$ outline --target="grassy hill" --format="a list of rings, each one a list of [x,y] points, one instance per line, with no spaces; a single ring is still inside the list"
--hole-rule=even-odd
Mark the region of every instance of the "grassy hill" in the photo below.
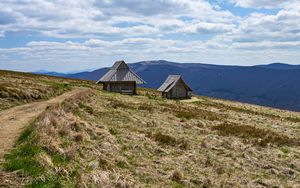
[[[0,71],[0,111],[15,106],[31,102],[39,101],[48,99],[55,96],[59,95],[69,90],[73,87],[78,86],[82,86],[96,88],[100,88],[99,86],[92,84],[94,82],[79,80],[62,78],[47,76],[16,72],[8,71]]]
[[[0,81],[1,101],[5,101],[6,108],[28,102],[45,99],[59,94],[76,87],[88,87],[92,89],[82,95],[73,97],[60,104],[50,106],[24,130],[17,142],[15,149],[5,156],[5,162],[2,166],[0,177],[3,186],[52,187],[190,187],[300,187],[300,114],[292,112],[204,97],[199,97],[193,102],[187,102],[162,99],[159,93],[153,90],[139,88],[137,96],[130,96],[102,91],[101,87],[85,81],[7,72],[1,72]],[[51,93],[40,92],[41,97],[25,99],[16,97],[20,90],[31,96],[32,91],[39,91],[40,87]],[[50,89],[56,84],[60,85],[55,89]]]

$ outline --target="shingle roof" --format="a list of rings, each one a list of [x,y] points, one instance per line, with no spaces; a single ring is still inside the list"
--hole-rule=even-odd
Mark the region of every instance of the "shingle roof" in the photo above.
[[[158,91],[164,92],[168,92],[176,85],[178,81],[182,80],[182,81],[186,87],[189,91],[193,91],[192,90],[183,80],[181,76],[182,75],[169,75],[165,81],[158,89]]]
[[[142,79],[137,75],[137,74],[132,71],[124,61],[117,61],[106,74],[99,79],[96,83],[106,82],[110,82],[129,81],[134,81],[138,84],[142,84],[147,83]]]

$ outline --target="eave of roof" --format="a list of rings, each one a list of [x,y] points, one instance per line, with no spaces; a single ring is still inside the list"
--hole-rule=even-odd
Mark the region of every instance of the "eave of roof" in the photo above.
[[[190,91],[192,91],[192,90],[184,81],[180,75],[169,75],[165,81],[157,90],[163,92],[168,92],[181,80],[186,88]]]
[[[142,84],[146,83],[144,80],[139,77],[136,73],[132,71],[124,61],[117,61],[106,74],[101,77],[96,83],[111,82],[127,82],[132,81],[137,83],[138,84]]]

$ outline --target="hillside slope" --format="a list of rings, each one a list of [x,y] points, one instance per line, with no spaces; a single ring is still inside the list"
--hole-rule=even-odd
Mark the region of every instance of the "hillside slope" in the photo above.
[[[3,165],[3,170],[0,174],[0,186],[18,186],[26,184],[30,187],[42,186],[49,187],[146,187],[282,187],[300,187],[300,113],[285,111],[204,97],[199,97],[196,101],[188,103],[162,99],[156,91],[138,88],[139,96],[131,96],[116,94],[94,89],[94,94],[88,98],[79,96],[66,100],[62,103],[51,106],[34,121],[28,127],[21,135],[14,150],[6,156],[6,161]]]
[[[218,65],[196,64],[186,63],[182,64],[164,61],[146,61],[137,63],[130,64],[130,67],[138,73],[147,83],[144,87],[157,88],[160,86],[169,74],[181,74],[193,89],[196,94],[238,101],[291,110],[300,111],[300,66],[276,63],[268,65],[252,66],[247,67],[239,66],[224,66]],[[64,75],[67,77],[77,78],[89,80],[97,80],[109,69],[103,68],[90,72],[86,72],[68,75]]]
[[[82,80],[71,79],[55,77],[43,75],[38,75],[26,73],[7,71],[0,70],[0,111],[16,106],[27,103],[46,100],[59,95],[70,90],[74,86],[83,86],[95,88],[102,88],[98,85],[92,84],[93,82]]]
[[[2,163],[3,155],[11,149],[14,144],[16,140],[19,136],[23,128],[26,126],[35,118],[41,113],[50,105],[64,101],[64,100],[73,97],[71,96],[81,95],[83,96],[90,91],[88,89],[80,88],[76,88],[71,91],[65,93],[59,96],[46,101],[35,102],[11,108],[7,110],[0,111],[0,133],[1,131],[0,140],[0,161]]]

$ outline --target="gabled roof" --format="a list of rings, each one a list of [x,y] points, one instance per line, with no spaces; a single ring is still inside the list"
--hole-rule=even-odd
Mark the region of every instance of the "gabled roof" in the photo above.
[[[118,61],[114,63],[114,64],[106,74],[99,79],[96,83],[107,82],[111,82],[130,81],[134,81],[138,84],[142,84],[147,83],[142,79],[137,75],[137,74],[132,71],[124,61]]]
[[[182,82],[189,91],[193,91],[192,90],[184,81],[181,76],[182,75],[169,75],[165,81],[158,89],[158,91],[165,92],[169,92],[179,81],[183,81]]]

